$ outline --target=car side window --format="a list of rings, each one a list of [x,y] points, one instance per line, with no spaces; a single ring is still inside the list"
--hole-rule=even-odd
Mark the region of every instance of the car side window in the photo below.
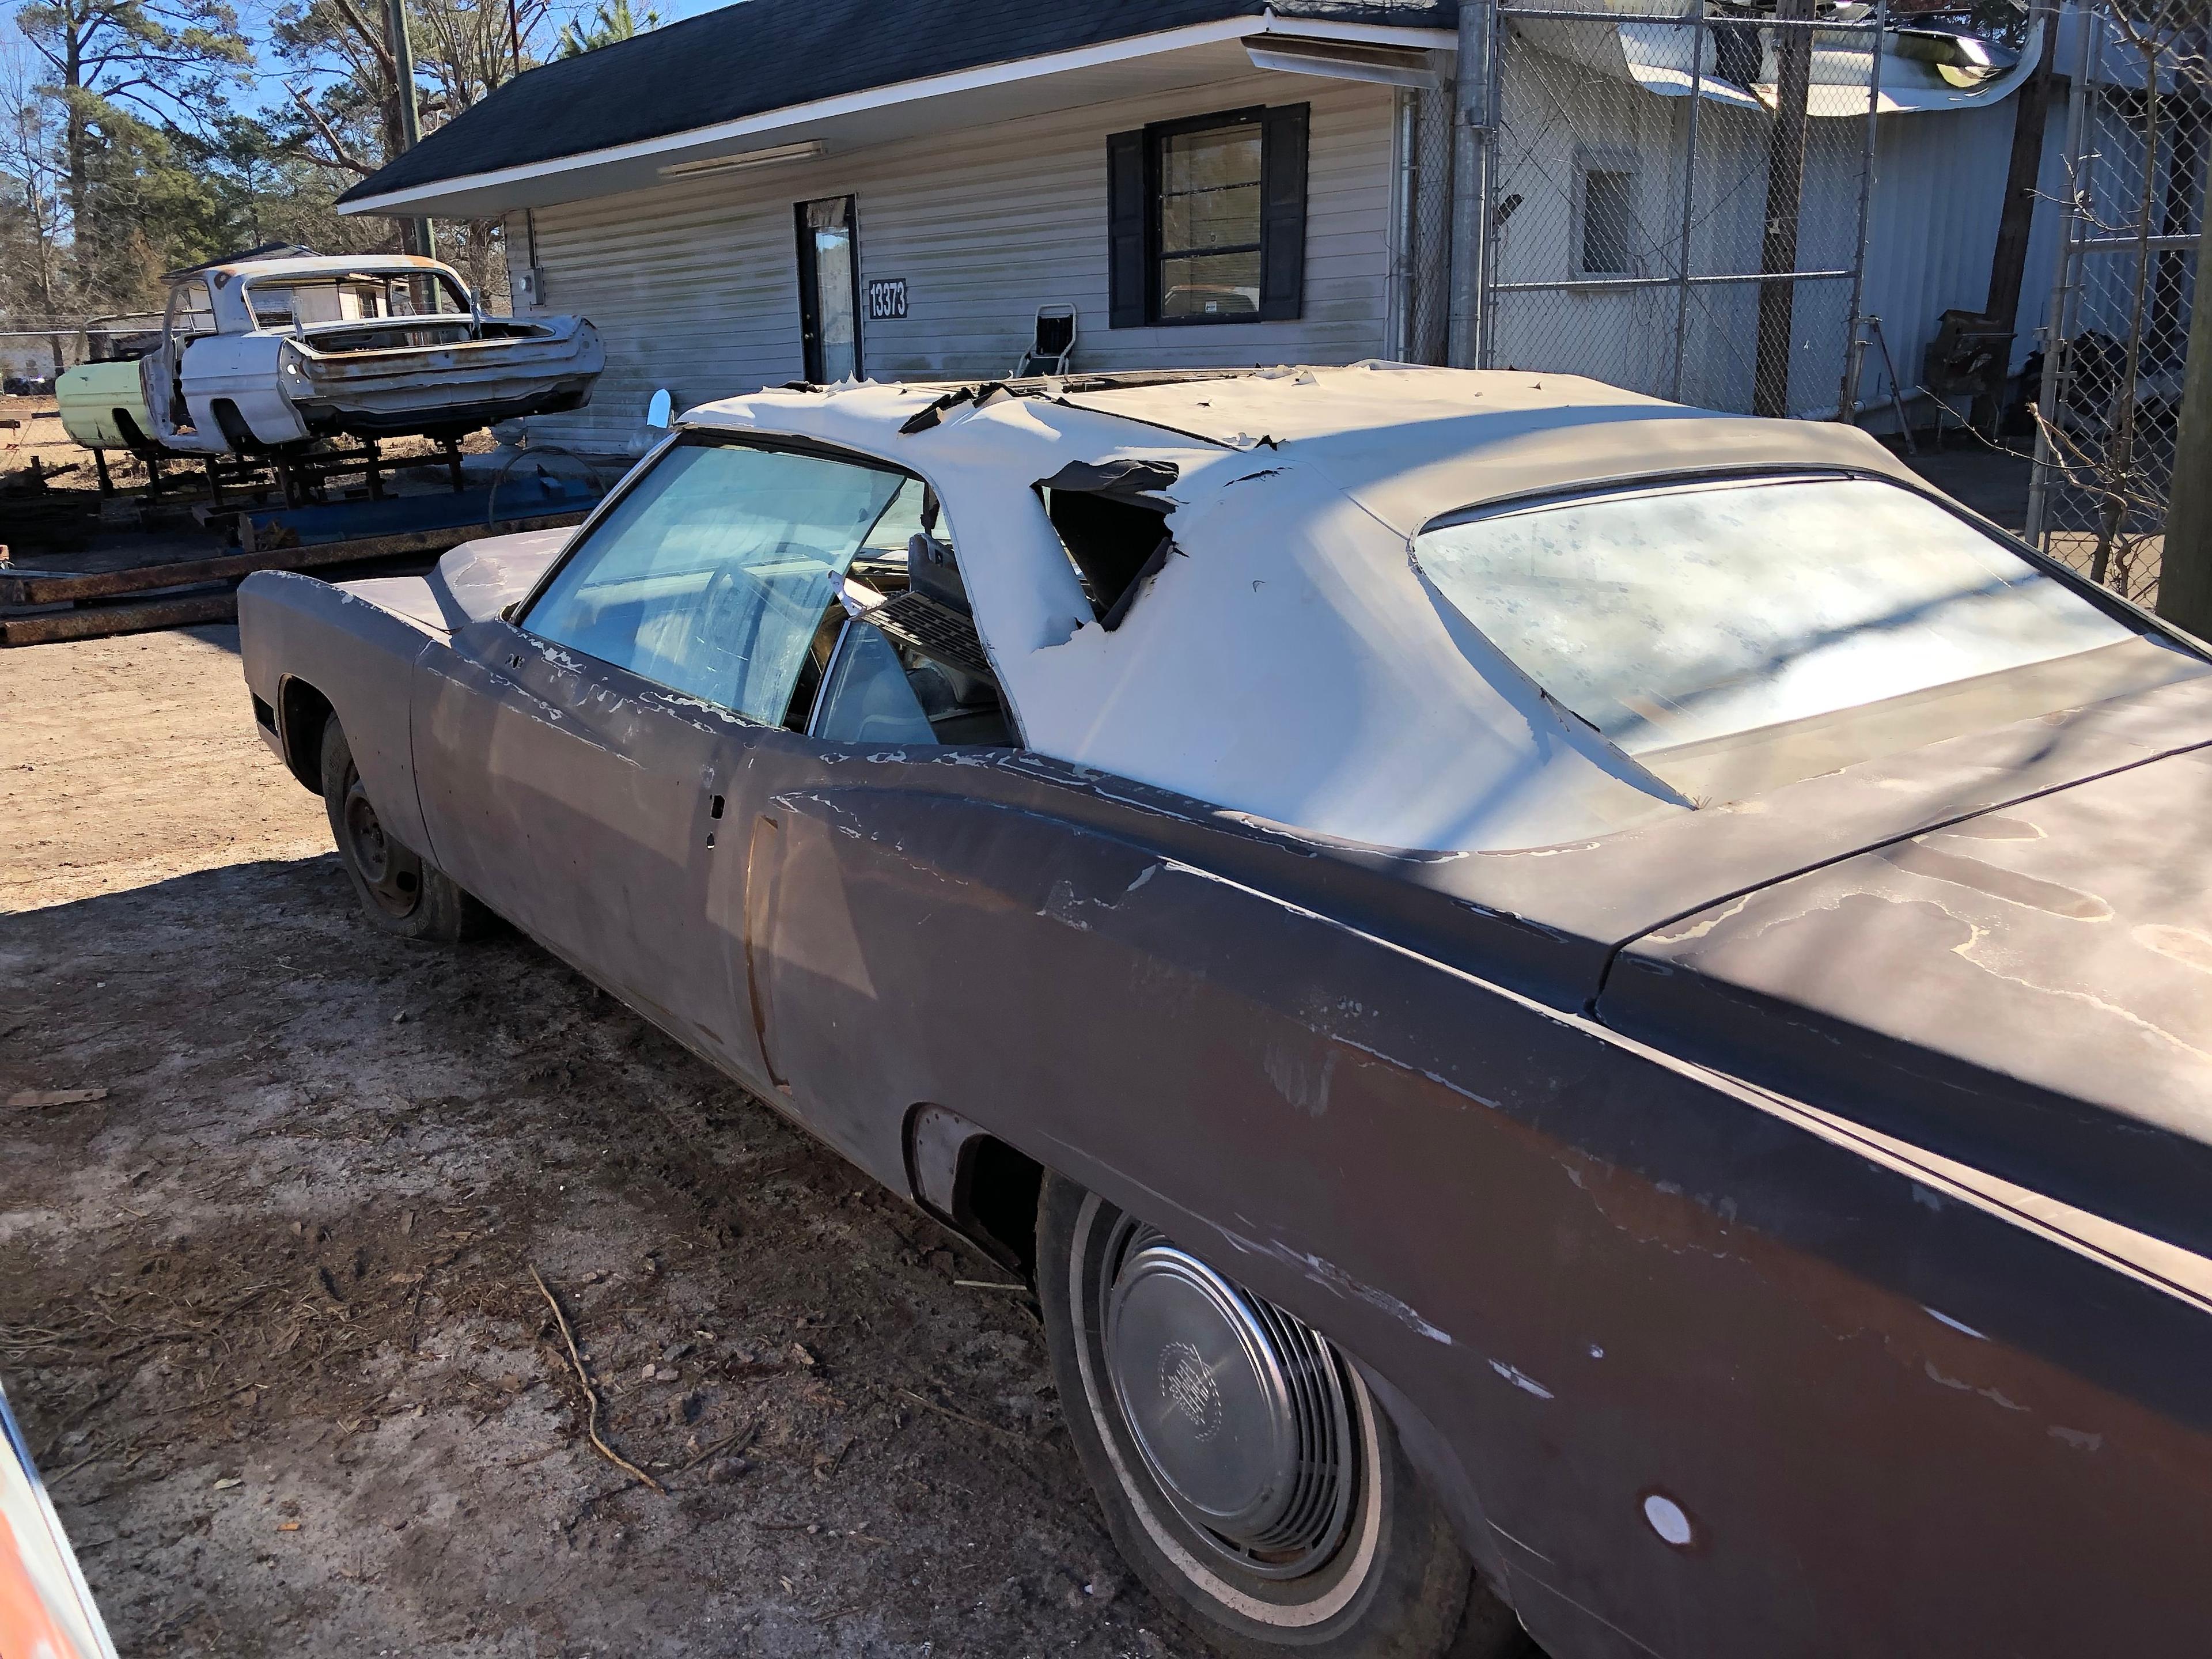
[[[171,332],[181,340],[213,334],[217,331],[208,289],[204,283],[196,280],[179,285],[172,294],[169,311]]]
[[[908,477],[896,471],[821,455],[694,441],[674,447],[626,495],[557,571],[521,621],[526,631],[767,726],[784,723],[813,643],[848,568]]]
[[[1009,709],[975,627],[949,521],[931,489],[912,480],[890,505],[853,563],[841,593],[848,614],[823,659],[809,732],[819,740],[842,744],[1013,746],[1016,738]]]
[[[882,630],[862,621],[848,622],[830,669],[812,727],[812,735],[825,741],[842,744],[933,744],[940,743],[898,649]]]

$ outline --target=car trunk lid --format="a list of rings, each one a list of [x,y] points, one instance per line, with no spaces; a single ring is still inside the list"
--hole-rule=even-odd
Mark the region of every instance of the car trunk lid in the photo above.
[[[1596,1008],[1612,1027],[1906,1142],[2191,1250],[2212,1245],[2212,748],[2200,744],[1960,816],[1730,896],[1657,927],[1618,952]]]

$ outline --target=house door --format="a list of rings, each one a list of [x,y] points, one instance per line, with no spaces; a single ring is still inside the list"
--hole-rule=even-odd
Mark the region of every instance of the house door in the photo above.
[[[862,376],[858,308],[858,287],[854,198],[846,196],[798,204],[796,210],[805,379],[817,385],[827,385]]]

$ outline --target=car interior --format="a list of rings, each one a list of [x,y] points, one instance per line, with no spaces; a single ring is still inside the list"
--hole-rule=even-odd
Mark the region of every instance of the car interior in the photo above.
[[[748,718],[839,744],[1018,746],[1019,724],[979,637],[951,522],[926,481],[888,466],[772,442],[741,443],[696,433],[684,436],[618,502],[533,601],[521,624],[532,632]],[[1115,630],[1176,550],[1167,526],[1172,463],[1121,458],[1102,465],[1072,464],[1036,489],[1098,626]]]
[[[854,556],[816,634],[793,698],[787,725],[828,742],[1013,746],[1012,720],[978,637],[952,544],[933,492],[918,480],[907,481]]]

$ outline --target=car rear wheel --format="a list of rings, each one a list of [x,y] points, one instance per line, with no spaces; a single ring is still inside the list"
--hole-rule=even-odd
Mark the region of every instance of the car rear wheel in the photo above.
[[[334,716],[325,721],[319,766],[326,809],[339,855],[368,919],[382,931],[420,941],[453,942],[480,933],[485,914],[479,904],[436,867],[389,836],[366,791],[340,723]]]
[[[1157,1594],[1217,1652],[1239,1659],[1297,1654],[1316,1659],[1439,1659],[1459,1632],[1470,1586],[1470,1566],[1358,1373],[1318,1332],[1247,1291],[1161,1233],[1070,1182],[1051,1177],[1040,1200],[1038,1278],[1054,1370],[1067,1425],[1121,1554]]]

